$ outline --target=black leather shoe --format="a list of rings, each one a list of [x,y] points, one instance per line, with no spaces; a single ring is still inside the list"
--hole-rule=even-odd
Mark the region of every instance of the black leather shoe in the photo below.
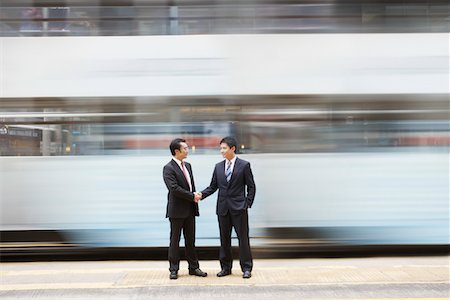
[[[251,277],[251,272],[249,271],[244,271],[243,276],[243,278],[247,279]]]
[[[206,277],[207,275],[207,273],[202,271],[201,269],[197,268],[198,269],[190,270],[189,271],[189,275],[193,275],[201,277]]]
[[[226,270],[222,269],[218,274],[217,272],[217,277],[223,277],[231,274],[231,270]]]
[[[177,279],[178,277],[178,272],[176,271],[171,271],[170,274],[170,279]]]

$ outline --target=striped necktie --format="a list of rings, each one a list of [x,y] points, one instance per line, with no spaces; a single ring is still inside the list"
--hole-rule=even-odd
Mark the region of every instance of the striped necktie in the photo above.
[[[227,167],[225,173],[227,182],[229,182],[231,178],[232,173],[231,166],[231,161],[227,161]]]

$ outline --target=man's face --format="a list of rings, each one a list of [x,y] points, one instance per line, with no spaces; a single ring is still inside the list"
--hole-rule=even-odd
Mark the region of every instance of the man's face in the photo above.
[[[177,151],[176,149],[177,159],[182,160],[186,158],[187,158],[189,152],[189,148],[187,144],[188,143],[182,142],[180,144],[181,146],[179,150]]]
[[[235,153],[235,147],[230,148],[228,144],[224,143],[221,143],[220,146],[220,151],[223,157],[229,160],[230,160],[234,157]]]

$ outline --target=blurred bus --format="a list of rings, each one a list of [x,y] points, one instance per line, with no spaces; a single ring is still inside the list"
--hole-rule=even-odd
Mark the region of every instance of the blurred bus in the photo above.
[[[238,4],[180,1],[173,5],[152,1],[92,4],[87,2],[33,1],[42,13],[23,21],[29,3],[24,1],[3,1],[0,14],[1,34],[0,155],[0,181],[2,254],[12,254],[39,246],[83,248],[113,247],[164,247],[168,245],[168,223],[164,219],[167,192],[162,180],[162,167],[170,158],[169,141],[177,136],[186,138],[191,147],[189,159],[193,164],[197,188],[202,189],[209,184],[214,164],[221,160],[217,145],[223,136],[230,135],[237,137],[239,155],[251,162],[257,185],[255,205],[250,211],[252,245],[273,249],[318,245],[332,249],[337,245],[405,245],[428,246],[449,244],[449,61],[448,4],[439,2],[403,1],[305,1],[243,2]],[[201,203],[197,229],[197,245],[217,247],[220,243],[214,200],[213,196]],[[33,33],[20,27],[21,23],[36,25]],[[48,12],[57,7],[64,7],[55,15]]]

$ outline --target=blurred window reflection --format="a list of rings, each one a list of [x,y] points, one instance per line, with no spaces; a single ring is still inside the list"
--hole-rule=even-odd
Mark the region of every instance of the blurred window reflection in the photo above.
[[[42,8],[32,7],[28,7],[30,8],[25,8],[21,10],[21,17],[22,21],[20,27],[20,32],[41,32],[43,28],[42,18],[43,18]]]
[[[169,98],[163,104],[153,98],[123,98],[120,103],[106,98],[101,100],[71,99],[42,102],[37,99],[3,100],[3,106],[0,112],[0,152],[2,156],[45,155],[142,155],[165,154],[167,146],[174,137],[181,136],[187,139],[196,153],[216,153],[218,143],[223,136],[232,135],[237,136],[242,153],[303,153],[336,152],[399,151],[421,150],[426,151],[446,151],[450,143],[448,114],[449,112],[447,95],[397,96],[380,96],[343,96],[287,97],[275,96],[245,97],[208,99],[208,104],[196,106],[201,99],[195,97]],[[36,107],[42,107],[37,112]]]
[[[230,34],[253,33],[324,33],[343,32],[348,33],[369,32],[448,32],[449,24],[449,4],[444,2],[412,1],[403,2],[378,1],[364,2],[342,2],[314,1],[298,3],[262,2],[218,3],[197,4],[181,1],[168,5],[157,2],[143,2],[135,5],[131,2],[116,3],[115,1],[85,2],[81,5],[75,5],[69,1],[56,1],[50,6],[45,2],[36,1],[36,7],[21,7],[22,1],[3,3],[0,19],[1,36],[39,35],[46,36],[66,34],[71,35],[158,35],[181,34]]]
[[[53,7],[48,9],[48,19],[53,21],[48,21],[48,30],[52,32],[63,32],[67,30],[67,26],[68,26],[67,20],[69,13],[70,8],[64,7]]]

